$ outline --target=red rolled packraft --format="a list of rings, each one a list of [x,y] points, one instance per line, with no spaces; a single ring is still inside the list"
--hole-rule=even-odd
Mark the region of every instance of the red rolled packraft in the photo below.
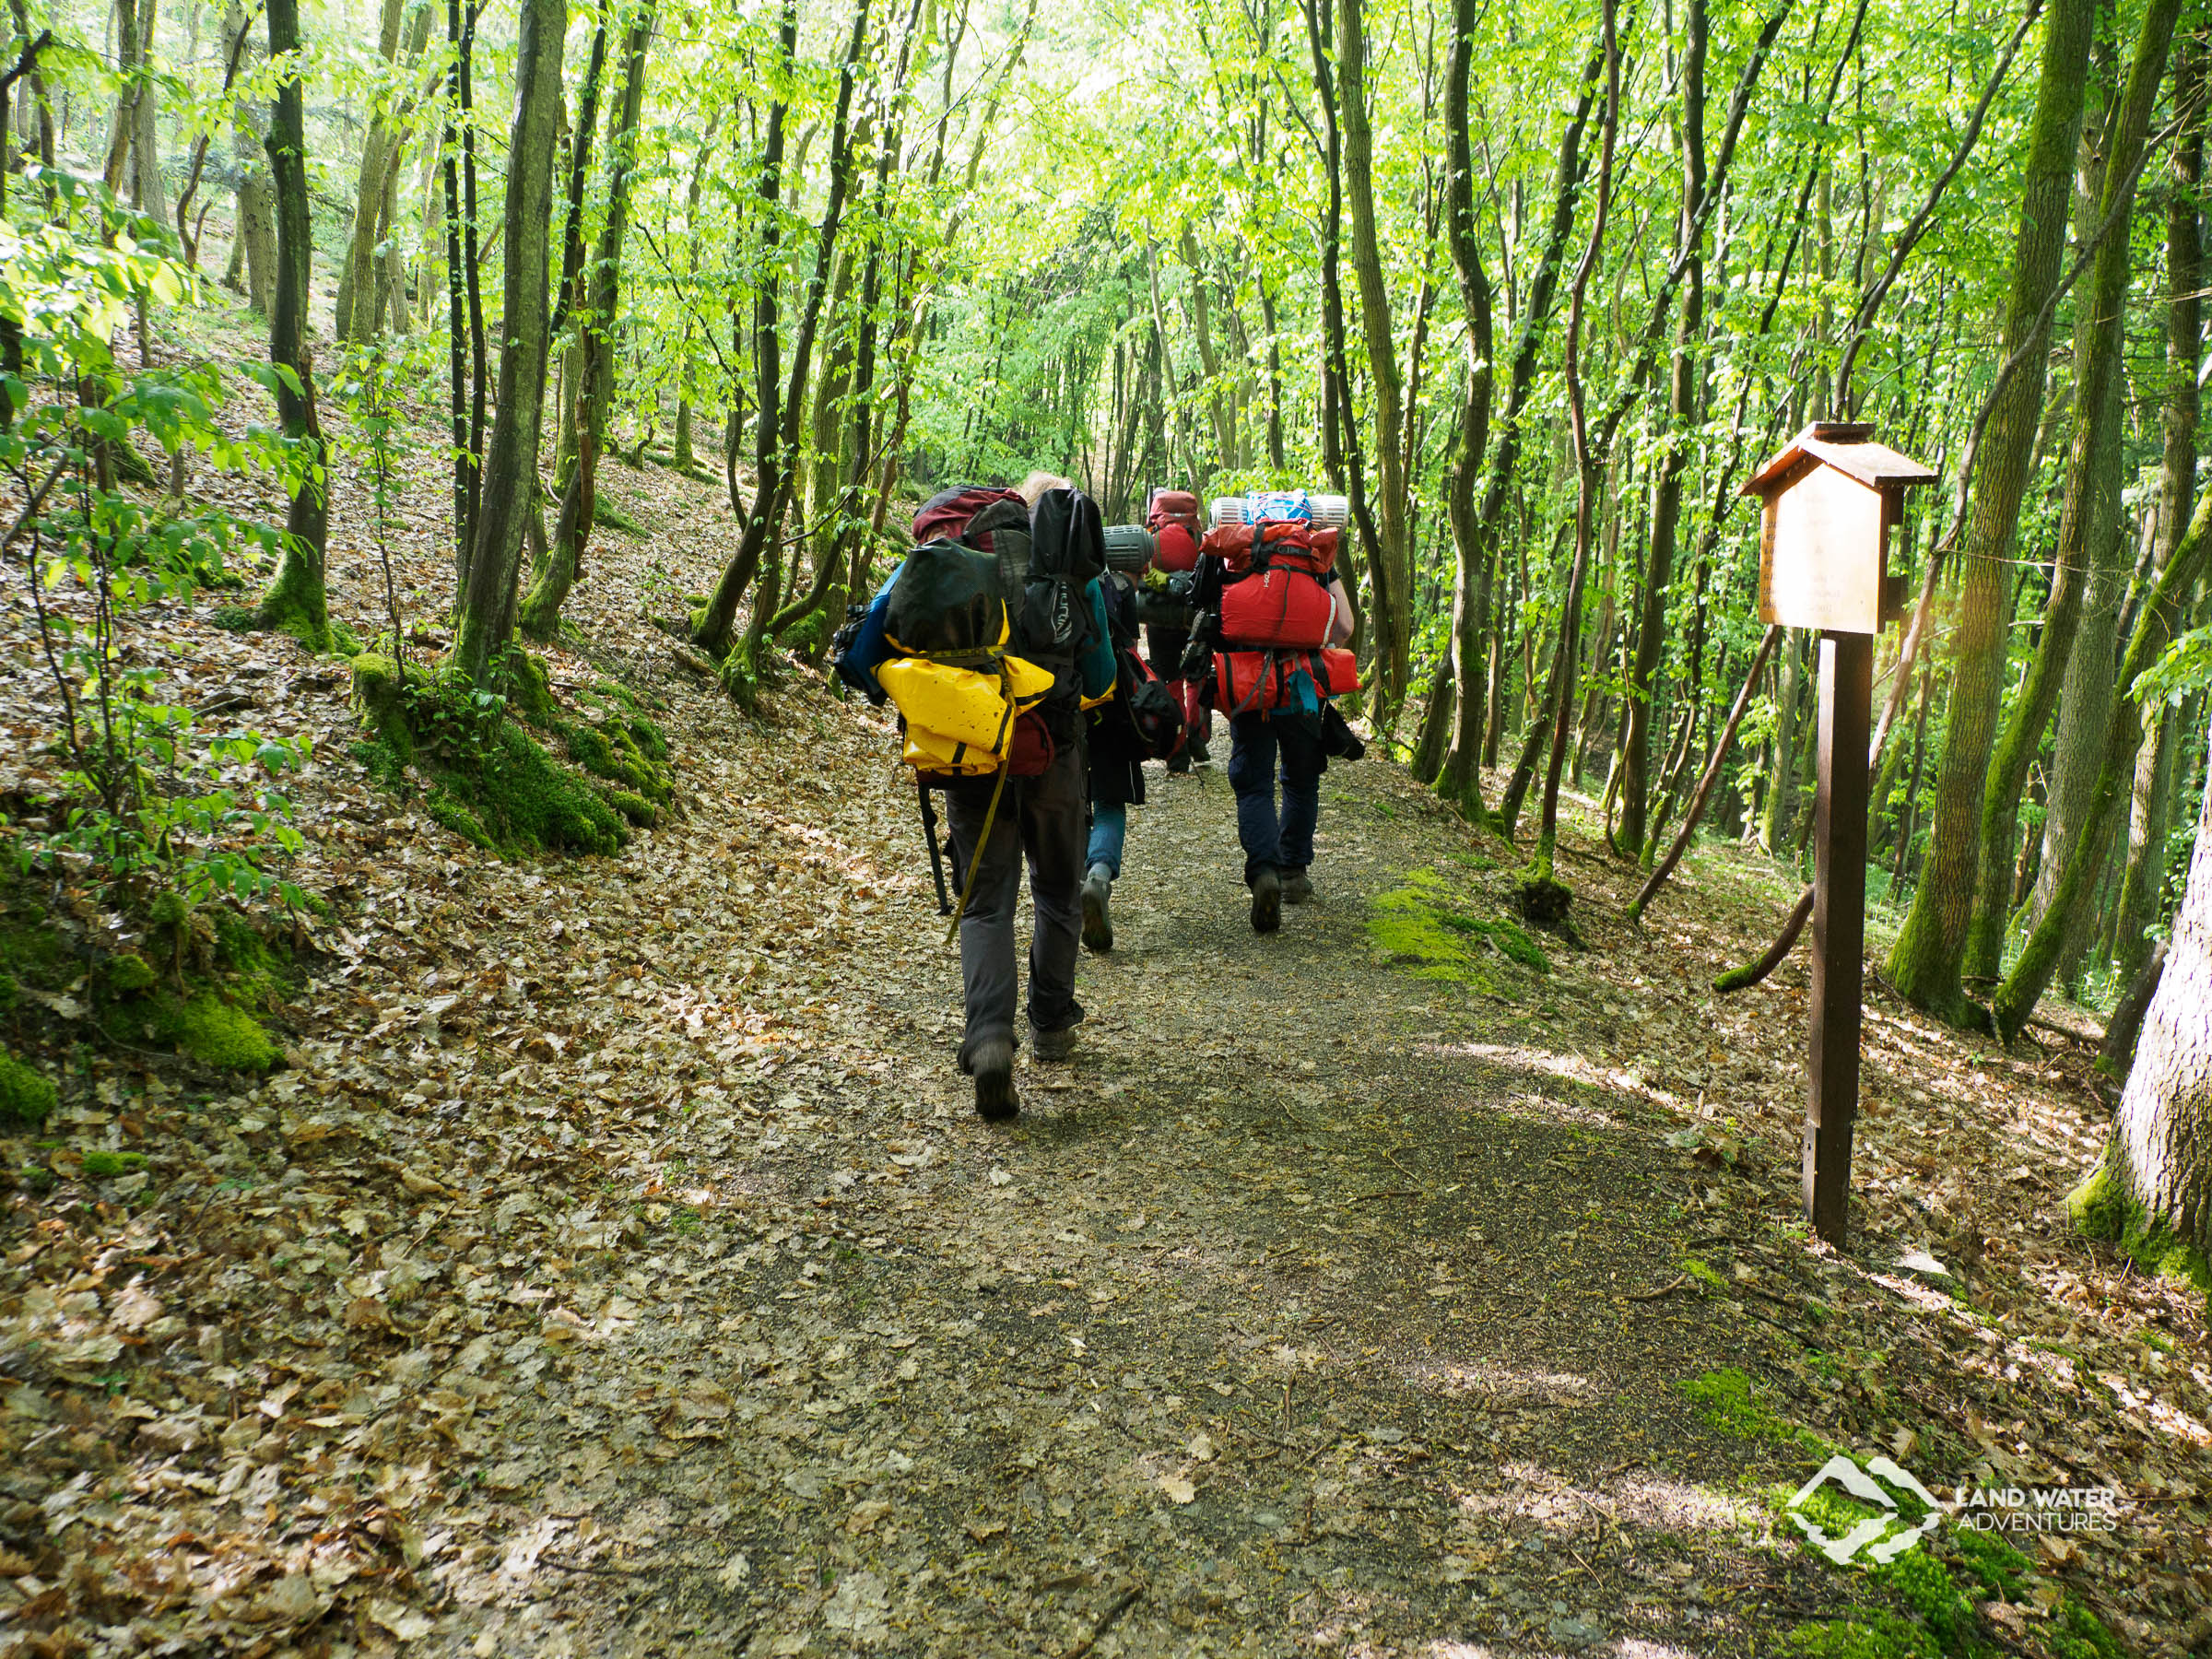
[[[1241,651],[1226,650],[1215,653],[1215,705],[1230,716],[1255,710],[1274,710],[1297,700],[1290,681],[1300,670],[1312,676],[1317,693],[1330,699],[1359,689],[1356,654],[1348,649],[1331,648],[1308,652]]]
[[[1170,573],[1194,571],[1199,556],[1198,539],[1190,528],[1178,521],[1171,520],[1155,525],[1156,547],[1153,559],[1155,568]]]
[[[1317,575],[1285,563],[1271,563],[1269,567],[1224,584],[1220,594],[1220,638],[1229,650],[1255,647],[1313,651],[1326,645],[1335,603],[1328,586]]]

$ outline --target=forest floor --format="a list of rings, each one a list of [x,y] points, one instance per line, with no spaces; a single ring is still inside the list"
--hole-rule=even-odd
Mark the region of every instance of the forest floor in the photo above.
[[[359,765],[344,663],[210,625],[220,593],[161,606],[145,624],[183,700],[318,744],[296,796],[302,884],[331,898],[275,1026],[288,1065],[258,1082],[114,1051],[75,1072],[43,1133],[0,1144],[20,1183],[0,1213],[0,1653],[1403,1655],[1957,1652],[2184,1653],[2212,1640],[2211,1376],[2201,1296],[2144,1277],[2069,1231],[2062,1200],[2100,1147],[2107,1115],[2084,1042],[2040,1030],[2013,1052],[1931,1026],[1872,986],[1851,1247],[1808,1241],[1796,1193],[1806,982],[1802,959],[1728,1002],[1708,982],[1766,941],[1794,883],[1733,848],[1700,849],[1641,929],[1619,918],[1632,886],[1576,803],[1561,848],[1581,946],[1512,926],[1512,850],[1469,830],[1380,758],[1327,773],[1314,900],[1262,939],[1246,924],[1230,792],[1219,771],[1153,779],[1115,895],[1116,950],[1082,961],[1083,1040],[1070,1066],[1020,1065],[1021,1119],[984,1125],[955,1068],[959,990],[888,721],[793,666],[746,719],[650,626],[716,570],[731,540],[718,485],[611,464],[605,488],[643,533],[601,532],[548,665],[557,692],[614,680],[653,709],[673,747],[676,809],[614,858],[502,862],[461,841]],[[2010,1559],[1959,1517],[1882,1573],[1833,1566],[1806,1547],[1784,1506],[1832,1450],[1891,1455],[1930,1487],[2112,1487],[2110,1529],[2015,1536]],[[441,642],[442,484],[424,463],[395,551],[425,649]],[[331,566],[337,608],[370,638],[382,605],[360,485],[341,470]],[[24,733],[54,715],[8,587],[0,720]],[[46,999],[57,1039],[82,1007]],[[27,752],[0,788],[36,782]]]

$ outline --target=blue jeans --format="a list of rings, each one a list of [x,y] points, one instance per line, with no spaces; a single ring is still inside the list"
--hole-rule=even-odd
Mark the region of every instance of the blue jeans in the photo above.
[[[1249,886],[1263,866],[1288,872],[1303,870],[1311,864],[1319,805],[1319,780],[1327,764],[1317,736],[1296,718],[1275,720],[1253,712],[1231,721],[1232,750],[1227,772],[1237,801],[1239,838],[1245,855],[1245,880]],[[1281,806],[1278,814],[1275,792],[1279,756]]]
[[[1087,875],[1090,866],[1103,865],[1108,868],[1110,879],[1119,879],[1126,833],[1127,807],[1123,804],[1094,804],[1085,864]]]

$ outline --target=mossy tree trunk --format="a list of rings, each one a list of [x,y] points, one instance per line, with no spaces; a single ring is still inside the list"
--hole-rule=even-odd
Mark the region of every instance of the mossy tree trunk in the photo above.
[[[510,167],[504,213],[505,260],[497,411],[486,441],[476,510],[475,540],[462,593],[454,664],[470,680],[480,683],[512,640],[525,519],[535,513],[547,340],[552,172],[561,91],[560,70],[566,12],[565,0],[523,0],[515,61],[516,104],[509,150]]]
[[[2096,18],[2096,0],[2054,0],[2047,9],[2037,100],[2023,171],[2020,215],[2002,335],[2004,357],[2020,361],[1999,390],[1982,440],[1978,481],[1966,534],[1961,591],[1953,635],[1953,680],[1930,844],[1907,918],[1887,961],[1888,977],[1909,1003],[1941,1018],[1968,1024],[1978,1018],[1962,994],[1961,976],[1979,867],[1982,807],[2006,668],[2006,612],[2020,505],[2028,484],[2046,375],[2044,302],[2057,280],[2065,250],[2088,50]]]
[[[326,446],[319,421],[307,331],[312,233],[306,169],[302,90],[296,68],[279,83],[265,146],[275,196],[276,260],[270,311],[270,360],[291,378],[280,379],[276,397],[285,435],[301,446],[301,458],[312,470],[293,494],[287,518],[284,553],[276,578],[258,607],[257,625],[292,633],[316,651],[327,648],[329,639],[325,559],[329,508]],[[268,49],[273,61],[298,51],[300,43],[298,0],[267,0]]]
[[[1487,744],[1494,759],[1498,724],[1486,691],[1495,558],[1512,517],[1507,510],[1520,449],[1521,414],[1532,386],[1584,173],[1581,147],[1594,100],[1603,54],[1594,54],[1585,65],[1577,104],[1561,136],[1549,226],[1528,289],[1512,352],[1505,394],[1477,502],[1475,467],[1482,459],[1482,444],[1470,442],[1465,412],[1446,503],[1455,552],[1450,688],[1450,726],[1434,780],[1438,793],[1474,822],[1483,818],[1479,769]],[[1490,348],[1484,278],[1472,221],[1472,147],[1464,108],[1472,65],[1453,60],[1447,115],[1453,193],[1465,188],[1469,199],[1452,196],[1447,222],[1465,306],[1486,359]],[[1484,293],[1470,293],[1468,261]],[[1476,49],[1470,29],[1462,32],[1469,57]]]
[[[2136,1052],[2100,1163],[2071,1200],[2077,1222],[2091,1234],[2113,1239],[2147,1267],[2192,1278],[2199,1289],[2212,1289],[2206,1265],[2212,1253],[2212,792],[2208,792],[2200,818],[2187,882],[2163,971],[2138,1038]]]
[[[1620,814],[1618,841],[1632,858],[1641,858],[1646,840],[1653,685],[1665,653],[1667,615],[1685,474],[1694,445],[1694,429],[1704,394],[1703,313],[1704,282],[1702,200],[1706,179],[1704,75],[1708,35],[1705,0],[1688,0],[1680,65],[1681,106],[1682,199],[1677,231],[1677,258],[1685,265],[1683,302],[1670,370],[1665,445],[1653,489],[1649,548],[1634,653],[1630,668],[1619,779]]]
[[[373,261],[384,196],[384,174],[400,135],[382,106],[382,92],[371,90],[377,105],[363,140],[351,233],[335,299],[335,333],[337,339],[349,344],[375,336],[379,321],[372,304],[364,312],[359,302],[373,292]],[[382,0],[378,53],[387,67],[397,60],[404,24],[406,0]]]
[[[2185,39],[2175,69],[2174,103],[2194,112],[2174,150],[2167,207],[2168,326],[2165,401],[2161,415],[2163,449],[2153,570],[2165,568],[2194,507],[2200,399],[2195,377],[2202,351],[2202,235],[2198,191],[2203,171],[2206,46]],[[2186,738],[2171,708],[2162,703],[2144,711],[2144,736],[2133,786],[2126,865],[2115,912],[2113,952],[2123,984],[2135,981],[2150,950],[2146,930],[2158,910],[2166,865],[2165,844],[2173,809],[2175,764]]]
[[[2124,92],[2106,129],[2102,172],[2085,229],[2109,224],[2078,305],[2072,425],[2052,589],[2035,658],[1992,758],[1983,794],[1978,884],[1962,971],[1986,980],[1998,974],[2009,913],[2018,806],[2054,707],[2062,712],[2039,892],[2045,903],[2097,772],[2111,697],[2117,615],[2128,571],[2119,527],[2125,306],[2134,250],[2129,229],[2137,171],[2181,1],[2151,0],[2143,19]]]
[[[265,123],[259,107],[253,99],[239,98],[233,105],[232,140],[240,168],[234,235],[234,255],[242,251],[246,296],[252,308],[265,317],[273,308],[276,258],[274,193],[263,142]],[[250,47],[241,48],[240,40],[249,29],[249,16],[239,0],[228,0],[222,25],[226,63],[238,57],[244,76],[243,59]]]
[[[2112,842],[2118,806],[2131,781],[2141,731],[2141,711],[2136,682],[2178,634],[2183,600],[2195,580],[2212,534],[2212,495],[2201,497],[2188,530],[2140,609],[2119,676],[2101,750],[2101,766],[2048,909],[2031,932],[2013,969],[1996,994],[1991,1009],[1998,1034],[2008,1041],[2023,1029],[2059,965],[2070,937],[2082,924],[2082,912],[2094,907]]]
[[[642,94],[646,56],[656,18],[653,0],[646,0],[633,13],[624,44],[623,88],[610,119],[607,145],[609,177],[606,215],[588,275],[587,296],[576,312],[580,361],[571,384],[576,428],[576,453],[563,487],[556,524],[522,608],[522,629],[534,639],[549,640],[557,628],[559,609],[582,569],[594,522],[596,475],[607,409],[614,398],[612,334],[620,301],[620,269],[628,219],[628,199]]]
[[[1407,483],[1404,461],[1402,385],[1388,292],[1380,253],[1371,172],[1372,142],[1367,105],[1367,45],[1362,0],[1338,0],[1337,41],[1345,199],[1352,220],[1351,258],[1359,295],[1359,320],[1367,347],[1369,388],[1376,429],[1376,555],[1371,567],[1373,658],[1380,671],[1372,704],[1378,730],[1391,727],[1406,695],[1412,614]]]

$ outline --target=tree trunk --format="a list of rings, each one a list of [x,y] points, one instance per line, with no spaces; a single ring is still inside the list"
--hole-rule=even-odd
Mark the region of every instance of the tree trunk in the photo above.
[[[378,318],[373,306],[362,307],[361,299],[373,292],[373,269],[378,221],[382,216],[385,194],[385,171],[399,135],[383,106],[390,89],[378,88],[371,94],[374,110],[363,140],[351,233],[335,295],[334,331],[337,340],[350,345],[376,336]],[[382,0],[378,50],[382,63],[389,66],[397,60],[403,31],[406,0]]]
[[[2112,836],[2117,805],[2133,772],[2142,720],[2136,682],[2179,630],[2182,600],[2196,579],[2212,529],[2212,494],[2201,497],[2189,528],[2139,612],[2118,678],[2118,690],[2108,723],[2101,767],[2047,912],[2030,934],[2012,971],[1999,989],[1991,1010],[1997,1033],[2008,1041],[2023,1028],[2058,967],[2069,935],[2079,924],[2079,912],[2093,907]]]
[[[2176,65],[2174,101],[2178,108],[2195,111],[2176,147],[2171,165],[2172,186],[2168,197],[2168,288],[2167,393],[2162,416],[2163,454],[2153,571],[2162,571],[2193,511],[2200,401],[2195,373],[2202,351],[2202,281],[2204,267],[2198,192],[2203,171],[2206,46],[2199,41],[2185,39]],[[2131,796],[2127,857],[2114,927],[2114,953],[2122,983],[2136,979],[2150,947],[2146,930],[2158,912],[2166,865],[2166,841],[2173,813],[2175,759],[2186,734],[2163,702],[2145,709],[2145,731]]]
[[[1686,0],[1683,54],[1678,65],[1683,182],[1677,237],[1677,255],[1686,261],[1683,300],[1670,372],[1665,445],[1653,491],[1648,559],[1633,659],[1628,677],[1626,724],[1620,777],[1619,840],[1633,858],[1641,856],[1646,836],[1650,735],[1653,685],[1665,652],[1667,610],[1685,469],[1690,457],[1694,427],[1703,400],[1703,303],[1702,211],[1706,165],[1704,128],[1707,17],[1704,0]]]
[[[2090,280],[2078,298],[2073,418],[2052,588],[2035,658],[1991,760],[1983,795],[1977,891],[1962,971],[1970,978],[1993,979],[1999,971],[2009,915],[2010,853],[2017,832],[2018,801],[2054,705],[2062,711],[2042,877],[2045,900],[2097,772],[2110,696],[2117,617],[2128,569],[2119,541],[2125,302],[2134,249],[2130,227],[2139,162],[2181,0],[2152,0],[2146,10],[2124,90],[2106,128],[2102,172],[2087,221],[2087,234],[2112,224],[2096,250]]]
[[[298,382],[280,378],[276,394],[279,418],[287,437],[303,446],[303,459],[323,475],[302,480],[288,510],[284,552],[276,575],[257,608],[257,626],[290,632],[317,652],[329,645],[325,564],[329,503],[324,442],[316,407],[312,366],[307,344],[312,230],[307,178],[302,88],[296,65],[276,88],[266,147],[276,201],[276,269],[270,323],[270,361]],[[298,0],[265,0],[270,59],[276,60],[300,48]]]
[[[606,218],[592,263],[589,294],[575,313],[582,362],[572,383],[578,452],[563,488],[556,525],[521,610],[521,626],[533,639],[550,640],[557,629],[559,609],[581,570],[592,530],[595,500],[595,476],[607,411],[614,394],[612,335],[620,301],[620,272],[647,53],[655,20],[654,0],[645,0],[632,15],[624,45],[622,91],[610,118],[606,152],[609,175]]]
[[[1620,55],[1616,32],[1616,0],[1601,0],[1605,47],[1606,93],[1590,240],[1571,288],[1570,313],[1562,357],[1562,378],[1566,386],[1572,459],[1577,479],[1573,555],[1559,619],[1548,759],[1540,808],[1538,839],[1530,876],[1521,888],[1524,909],[1533,917],[1563,921],[1566,897],[1553,875],[1561,777],[1566,757],[1579,647],[1578,632],[1583,589],[1592,549],[1593,514],[1601,480],[1584,406],[1580,364],[1588,283],[1600,260],[1608,224],[1621,100]]]
[[[465,677],[480,686],[499,665],[512,636],[525,517],[535,513],[547,339],[554,141],[560,103],[565,0],[522,0],[515,64],[516,103],[510,145],[504,221],[503,302],[497,408],[486,443],[477,496],[474,544],[460,605],[461,620],[453,661]]]
[[[1783,649],[1780,665],[1767,794],[1760,838],[1762,848],[1771,856],[1781,856],[1789,845],[1797,818],[1798,708],[1806,648],[1806,638],[1801,630],[1793,630]]]
[[[1560,139],[1550,225],[1517,331],[1495,446],[1488,458],[1477,507],[1476,474],[1487,444],[1491,396],[1489,291],[1473,221],[1473,164],[1467,105],[1477,8],[1455,0],[1455,35],[1446,109],[1451,170],[1447,186],[1447,232],[1470,326],[1470,379],[1445,502],[1454,544],[1454,580],[1448,664],[1452,672],[1450,733],[1435,780],[1438,792],[1472,821],[1484,821],[1479,766],[1494,762],[1502,666],[1502,629],[1492,637],[1489,618],[1496,557],[1509,523],[1509,500],[1520,451],[1521,414],[1531,387],[1578,201],[1583,167],[1581,147],[1603,65],[1603,44],[1585,64],[1578,101]]]
[[[2173,937],[2138,1040],[2136,1052],[2100,1163],[2068,1202],[2077,1223],[2088,1234],[2112,1240],[2142,1266],[2193,1281],[2199,1292],[2212,1288],[2206,1259],[2212,1251],[2212,792],[2207,792]]]
[[[121,79],[102,171],[103,182],[110,193],[123,194],[136,134],[136,108],[143,92],[140,27],[135,0],[114,0],[110,18],[115,25],[114,64]]]
[[[242,249],[248,304],[265,317],[272,311],[276,264],[275,200],[262,138],[265,124],[260,106],[253,99],[240,98],[233,102],[233,145],[240,166],[234,242]],[[237,56],[242,65],[251,46],[241,49],[240,41],[249,29],[249,16],[238,0],[228,0],[222,26],[226,61]]]
[[[780,526],[793,492],[812,347],[835,256],[852,172],[851,101],[867,37],[870,0],[856,0],[853,24],[841,70],[831,143],[829,188],[810,271],[801,300],[788,386],[778,386],[780,317],[775,284],[769,282],[756,309],[756,355],[760,398],[756,498],[738,547],[694,629],[694,641],[715,653],[726,652],[737,605],[764,561],[780,576],[772,555],[780,549]],[[760,648],[775,603],[777,583],[764,581],[750,617],[742,649],[725,667],[725,682],[742,700],[756,682]],[[781,135],[783,103],[771,107],[772,156],[765,161],[759,195],[771,215],[781,199]],[[787,62],[795,48],[797,19],[794,0],[782,14],[781,51]],[[772,251],[776,238],[771,226],[763,235]]]
[[[1376,530],[1380,554],[1372,571],[1373,658],[1379,668],[1376,706],[1378,730],[1392,724],[1405,699],[1409,670],[1411,562],[1408,543],[1408,487],[1404,465],[1402,387],[1388,295],[1379,246],[1371,175],[1371,136],[1369,120],[1363,0],[1338,0],[1337,44],[1345,194],[1352,218],[1352,261],[1359,292],[1360,322],[1366,347],[1376,439]]]
[[[168,224],[171,218],[164,178],[161,171],[158,122],[159,97],[150,81],[143,85],[135,102],[132,181],[134,204],[159,223]],[[140,19],[139,69],[149,77],[153,72],[153,47],[157,17],[157,0],[144,0]]]
[[[1947,1021],[1974,1018],[1962,994],[1961,973],[1978,875],[1983,798],[2006,673],[2008,578],[2045,382],[2045,300],[2056,283],[2066,242],[2067,207],[2081,117],[2087,58],[2097,9],[2093,0],[2053,0],[2047,9],[2038,94],[2024,168],[2021,206],[2001,343],[2006,359],[2024,354],[1994,400],[1982,441],[1979,476],[1967,530],[1961,595],[1953,637],[1953,677],[1931,843],[1910,912],[1887,961],[1888,979],[1910,1003]]]

